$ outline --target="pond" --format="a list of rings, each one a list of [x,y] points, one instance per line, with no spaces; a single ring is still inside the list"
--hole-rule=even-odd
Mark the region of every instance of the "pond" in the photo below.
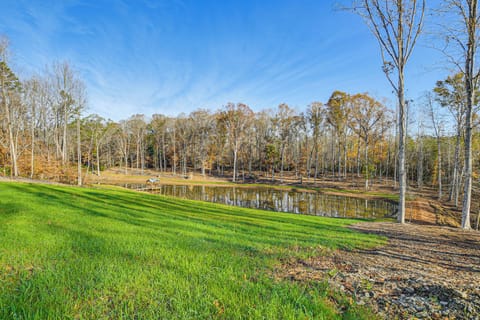
[[[282,190],[264,187],[207,186],[201,185],[156,185],[128,184],[123,186],[132,189],[146,191],[152,193],[188,199],[218,203],[235,206],[268,210],[272,211],[321,216],[349,218],[375,218],[392,217],[396,214],[397,206],[394,202],[382,200],[362,199],[353,197],[323,194],[321,193],[297,190]]]

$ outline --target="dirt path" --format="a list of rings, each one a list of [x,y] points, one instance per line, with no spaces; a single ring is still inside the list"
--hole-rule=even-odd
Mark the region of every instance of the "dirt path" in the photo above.
[[[7,182],[22,182],[26,183],[45,184],[56,185],[69,186],[68,184],[64,184],[59,182],[48,180],[44,180],[34,179],[23,177],[6,177],[0,176],[0,181]]]
[[[358,250],[350,251],[338,250],[325,257],[318,257],[307,260],[291,261],[282,266],[278,271],[278,276],[298,281],[326,279],[332,285],[355,299],[358,303],[370,305],[382,318],[416,319],[480,319],[480,233],[475,231],[464,231],[448,227],[413,225],[408,224],[404,226],[392,223],[362,223],[351,227],[362,232],[377,234],[388,237],[388,244],[384,247],[368,250]]]

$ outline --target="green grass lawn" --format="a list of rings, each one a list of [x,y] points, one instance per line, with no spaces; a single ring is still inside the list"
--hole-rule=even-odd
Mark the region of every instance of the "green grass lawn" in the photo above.
[[[284,259],[320,254],[325,248],[368,247],[383,243],[384,239],[357,233],[344,227],[353,221],[269,212],[184,200],[133,192],[117,188],[81,188],[19,183],[0,183],[0,319],[267,319],[306,319],[369,318],[368,310],[350,304],[349,300],[330,290],[325,283],[295,283],[285,280],[274,280],[273,270]]]

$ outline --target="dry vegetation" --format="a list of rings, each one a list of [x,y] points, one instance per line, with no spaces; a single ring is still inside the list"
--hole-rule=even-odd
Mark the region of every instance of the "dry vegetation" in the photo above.
[[[356,231],[388,237],[388,245],[367,250],[334,250],[325,256],[285,261],[277,270],[276,277],[302,282],[327,280],[332,286],[340,290],[361,304],[367,304],[383,317],[407,319],[418,318],[445,319],[478,319],[480,312],[480,233],[473,231],[461,231],[448,227],[406,224],[402,225],[391,223],[362,223],[351,227]]]

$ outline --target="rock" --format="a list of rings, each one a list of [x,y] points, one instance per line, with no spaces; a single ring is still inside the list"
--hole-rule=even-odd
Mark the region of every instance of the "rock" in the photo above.
[[[465,292],[459,290],[455,290],[456,295],[461,298],[464,299],[468,299],[468,294]]]
[[[360,305],[366,305],[382,318],[389,319],[427,319],[440,320],[449,319],[480,320],[480,272],[471,277],[471,273],[456,271],[438,266],[435,261],[447,261],[454,266],[459,265],[478,269],[478,263],[471,263],[474,261],[478,262],[478,258],[474,258],[479,246],[475,245],[480,243],[480,235],[472,247],[466,246],[462,247],[457,244],[465,243],[458,239],[458,233],[451,234],[454,241],[445,241],[445,232],[451,232],[441,229],[439,235],[439,241],[434,251],[422,250],[412,250],[411,244],[417,246],[421,244],[429,250],[432,243],[428,241],[418,241],[417,236],[425,237],[425,234],[406,233],[402,231],[402,237],[413,237],[412,242],[407,246],[401,246],[408,238],[391,238],[393,245],[387,249],[392,252],[407,253],[420,259],[409,261],[399,261],[392,259],[396,255],[371,258],[370,252],[356,251],[342,252],[325,262],[325,257],[317,261],[318,265],[313,264],[312,269],[321,270],[327,280],[333,287],[338,288],[347,296]],[[462,254],[458,256],[459,261],[453,260],[449,252],[457,252],[459,249]],[[339,270],[334,277],[328,277],[327,272],[333,268]],[[467,237],[462,235],[470,245],[471,235]],[[443,248],[450,245],[450,249]]]
[[[402,292],[402,290],[400,288],[396,287],[392,290],[392,294],[397,296],[401,294]]]
[[[417,312],[421,312],[425,310],[425,307],[422,305],[415,305],[414,307]]]
[[[415,289],[411,287],[406,287],[403,291],[409,294],[411,294],[415,293]]]
[[[474,311],[474,309],[472,305],[470,304],[468,304],[466,309],[468,313],[473,313]]]

